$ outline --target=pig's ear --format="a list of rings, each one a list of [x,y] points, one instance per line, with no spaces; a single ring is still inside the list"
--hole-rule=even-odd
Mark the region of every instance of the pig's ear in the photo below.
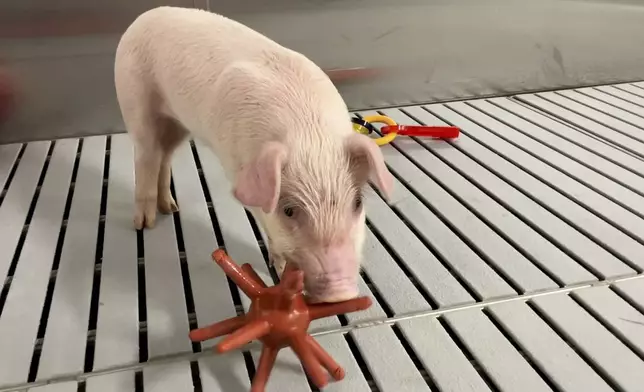
[[[233,192],[234,196],[244,205],[250,207],[259,207],[266,213],[271,213],[276,209],[278,201],[281,185],[281,172],[287,157],[287,149],[282,143],[274,142],[269,142],[262,147],[257,157],[251,160],[248,164],[243,166],[237,174],[236,181]]]
[[[346,147],[349,154],[351,169],[354,176],[359,183],[365,182],[370,179],[379,189],[388,200],[391,196],[393,185],[393,177],[385,165],[384,158],[379,147],[372,139],[365,135],[354,133],[346,139]]]

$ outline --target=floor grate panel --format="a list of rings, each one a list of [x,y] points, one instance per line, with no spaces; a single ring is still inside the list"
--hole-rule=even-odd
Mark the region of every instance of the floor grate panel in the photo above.
[[[367,237],[359,290],[375,300],[368,311],[316,321],[312,329],[322,345],[347,368],[347,379],[324,390],[361,392],[426,391],[642,391],[644,375],[644,82],[383,110],[378,112],[406,124],[453,124],[463,129],[458,141],[401,138],[381,149],[397,184],[389,204],[371,187],[366,194]],[[217,158],[201,143],[186,143],[177,151],[173,164],[172,191],[181,211],[159,218],[156,229],[137,234],[132,228],[133,190],[133,152],[126,134],[0,146],[0,283],[0,391],[95,392],[248,391],[259,355],[257,344],[222,356],[212,354],[213,341],[195,345],[188,340],[188,330],[248,311],[249,300],[210,260],[212,249],[223,245],[235,260],[251,263],[265,281],[277,282],[277,274],[269,265],[264,236],[251,215],[233,199]],[[292,351],[282,351],[268,391],[315,391]]]

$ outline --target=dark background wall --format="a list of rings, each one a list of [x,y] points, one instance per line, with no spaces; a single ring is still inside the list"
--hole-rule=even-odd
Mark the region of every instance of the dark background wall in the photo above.
[[[3,0],[0,4],[0,60],[5,62],[16,81],[19,92],[15,114],[0,127],[0,142],[6,142],[104,133],[123,130],[113,90],[113,54],[120,34],[139,13],[159,5],[174,5],[210,9],[243,22],[285,45],[304,53],[327,70],[355,69],[354,79],[338,80],[338,87],[352,109],[398,105],[586,85],[644,80],[644,0],[262,0],[97,0],[90,2],[78,0]]]

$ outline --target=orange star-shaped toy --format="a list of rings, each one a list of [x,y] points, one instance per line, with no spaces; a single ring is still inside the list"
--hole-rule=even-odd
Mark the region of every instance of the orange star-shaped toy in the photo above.
[[[320,318],[367,309],[373,304],[369,297],[362,297],[339,303],[325,304],[308,304],[303,293],[303,272],[288,264],[278,285],[267,287],[249,263],[239,268],[223,250],[219,249],[212,253],[212,258],[252,301],[249,312],[244,315],[233,318],[202,328],[191,331],[190,336],[192,341],[199,342],[220,336],[230,334],[215,347],[218,352],[223,353],[240,347],[257,338],[264,344],[255,376],[252,383],[251,392],[263,392],[280,349],[290,346],[301,361],[305,370],[315,385],[321,388],[328,384],[328,378],[324,372],[324,367],[335,380],[342,380],[345,374],[343,369],[307,332],[311,322]]]

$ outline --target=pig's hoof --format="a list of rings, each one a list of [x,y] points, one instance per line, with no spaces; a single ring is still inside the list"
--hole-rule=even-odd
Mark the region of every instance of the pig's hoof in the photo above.
[[[146,228],[150,229],[154,228],[155,224],[156,218],[155,214],[151,214],[137,213],[134,219],[134,228],[137,230],[141,230]]]
[[[175,201],[172,197],[173,196],[169,196],[166,198],[159,198],[158,204],[158,208],[161,213],[164,214],[170,214],[179,210],[177,205]]]

